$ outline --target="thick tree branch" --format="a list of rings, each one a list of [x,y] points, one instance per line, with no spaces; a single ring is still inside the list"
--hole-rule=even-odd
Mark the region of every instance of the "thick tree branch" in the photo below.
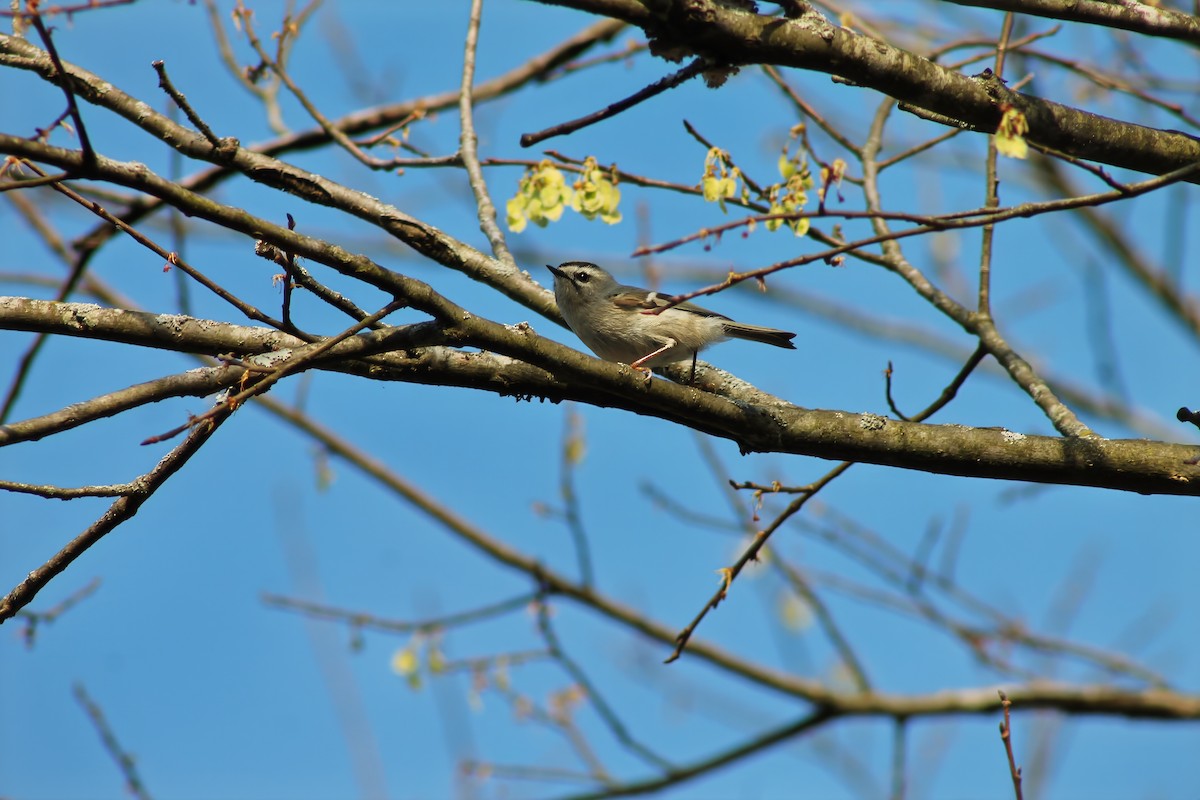
[[[964,128],[993,134],[1002,116],[1001,103],[1013,104],[1028,118],[1030,143],[1079,158],[1153,174],[1163,174],[1200,160],[1200,141],[1183,133],[1155,129],[1105,117],[1029,95],[1008,91],[998,81],[969,77],[887,43],[832,24],[813,12],[798,20],[759,15],[711,0],[540,0],[547,3],[617,18],[643,28],[660,50],[685,51],[707,57],[714,63],[735,65],[758,64],[794,67],[829,74],[877,91]]]
[[[751,388],[712,368],[702,368],[697,376],[698,388],[657,380],[649,383],[623,365],[602,362],[537,335],[528,327],[499,325],[440,299],[440,312],[458,320],[449,340],[481,346],[527,362],[541,370],[520,370],[511,378],[498,362],[488,365],[502,370],[497,375],[475,374],[472,387],[503,393],[573,400],[658,417],[737,442],[743,452],[779,452],[900,467],[941,474],[1099,487],[1151,494],[1200,495],[1200,466],[1194,463],[1200,447],[1139,440],[1030,436],[1001,429],[902,422],[874,414],[804,409]],[[184,317],[107,309],[85,304],[59,303],[21,298],[0,298],[0,329],[29,330],[212,354],[234,351],[244,353],[257,346],[231,326],[227,338],[221,323]],[[469,382],[454,371],[474,354],[462,354],[461,360],[443,358],[397,365],[385,378],[457,385]],[[338,347],[366,347],[363,336],[341,343]],[[279,331],[268,331],[260,342],[281,341]],[[407,328],[399,328],[392,336],[411,336]]]
[[[25,441],[34,441],[145,405],[175,397],[204,397],[236,384],[244,372],[241,368],[219,367],[205,367],[156,379],[67,406],[57,411],[37,417],[0,426],[0,447]]]
[[[987,8],[1042,17],[1056,20],[1080,22],[1126,30],[1153,36],[1170,38],[1200,44],[1200,18],[1145,2],[1127,3],[1108,0],[943,0],[960,5]]]

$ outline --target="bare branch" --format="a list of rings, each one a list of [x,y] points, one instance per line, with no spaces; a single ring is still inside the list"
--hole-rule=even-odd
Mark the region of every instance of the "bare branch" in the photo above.
[[[99,734],[105,748],[113,759],[125,780],[125,788],[137,800],[150,800],[151,796],[137,770],[135,759],[127,752],[122,747],[99,705],[91,698],[82,684],[77,682],[74,689],[75,698],[87,715]]]
[[[664,48],[671,46],[707,53],[728,63],[785,66],[830,74],[877,91],[958,127],[989,133],[997,129],[1001,114],[994,86],[947,69],[917,55],[828,22],[813,12],[800,19],[781,20],[708,0],[684,4],[669,3],[661,14],[639,0],[540,0],[547,3],[618,18],[642,28]],[[1200,161],[1200,141],[1178,132],[1159,130],[1096,115],[1036,97],[1012,92],[1005,98],[1022,110],[1030,124],[1030,141],[1080,158],[1161,175]]]
[[[945,0],[955,4],[988,8],[1060,20],[1081,22],[1131,31],[1152,36],[1167,37],[1200,45],[1200,21],[1195,16],[1145,3],[1112,2],[1105,0]]]
[[[530,394],[622,408],[670,420],[737,442],[743,452],[785,452],[880,464],[946,474],[1101,487],[1144,493],[1189,495],[1200,494],[1200,468],[1194,463],[1200,447],[1144,441],[1082,437],[1062,438],[1027,435],[1001,429],[930,425],[889,420],[883,416],[802,409],[737,382],[732,376],[704,366],[697,372],[697,387],[657,381],[647,385],[643,377],[623,365],[602,362],[535,335],[529,328],[510,328],[464,312],[419,282],[404,278],[400,284],[423,306],[441,318],[458,320],[451,338],[524,360],[556,378],[529,384]],[[213,354],[246,347],[221,324],[191,318],[108,310],[85,304],[61,304],[18,298],[0,298],[0,328],[51,332]],[[429,327],[407,326],[346,340],[335,353],[367,353],[422,341],[432,331]],[[491,374],[480,388],[512,395],[508,374]],[[441,361],[442,379],[451,385],[463,385]],[[286,334],[264,332],[263,344]],[[677,367],[681,371],[677,377],[686,384],[688,369]],[[287,337],[270,350],[286,348]],[[422,380],[431,378],[422,368]]]
[[[459,154],[467,171],[471,188],[474,195],[480,227],[490,243],[493,256],[505,266],[515,270],[516,264],[496,220],[496,210],[489,193],[480,165],[478,153],[478,137],[476,133],[474,119],[474,75],[483,0],[472,0],[467,35],[465,41],[459,104],[460,134]]]
[[[140,507],[203,446],[232,412],[226,411],[212,417],[207,424],[194,428],[186,439],[166,455],[155,468],[136,481],[136,489],[115,501],[104,515],[64,547],[42,566],[30,572],[26,578],[0,601],[0,624],[12,617],[30,602],[47,583],[62,572],[75,560],[118,526],[136,514]]]

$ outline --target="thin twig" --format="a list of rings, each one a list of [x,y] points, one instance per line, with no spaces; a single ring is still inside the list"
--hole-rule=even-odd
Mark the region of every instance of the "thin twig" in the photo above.
[[[923,422],[954,399],[958,391],[969,376],[988,354],[987,349],[980,344],[971,355],[949,384],[944,388],[938,398],[922,411],[911,417],[903,415],[897,408],[892,398],[891,389],[892,364],[889,360],[886,372],[887,400],[890,408],[897,417],[906,421]]]
[[[995,227],[994,223],[982,226],[981,236],[976,315],[987,321],[992,318],[991,299],[991,268]],[[999,207],[997,163],[999,153],[995,134],[986,138],[988,143],[984,174],[985,188],[985,208],[994,209]],[[1014,14],[1009,12],[1004,15],[1001,33],[997,46],[994,67],[994,73],[997,80],[1003,80],[1003,70],[1014,23]]]
[[[496,209],[490,197],[478,157],[478,141],[473,118],[473,88],[477,47],[483,0],[472,0],[464,51],[459,101],[460,134],[459,155],[467,172],[471,188],[475,198],[477,214],[481,229],[489,241],[493,255],[506,266],[515,269],[516,264],[508,247],[503,233],[497,223]]]
[[[380,631],[390,633],[427,633],[489,620],[496,617],[527,609],[538,597],[537,593],[528,592],[501,601],[465,611],[413,621],[394,620],[269,593],[262,594],[261,599],[265,606],[296,612],[313,619],[339,621],[355,629]]]
[[[10,180],[0,184],[0,193],[17,190],[34,188],[58,183],[71,177],[70,173],[63,172],[56,174],[48,174],[41,177],[30,179],[18,179]]]
[[[668,772],[673,769],[673,765],[648,747],[634,739],[632,735],[577,662],[565,652],[550,620],[551,610],[544,596],[538,599],[536,607],[538,628],[553,658],[558,661],[574,682],[582,688],[588,700],[616,739],[629,750],[639,756],[648,763]]]
[[[242,20],[248,41],[259,56],[263,65],[271,70],[327,135],[337,144],[366,166],[379,170],[391,170],[408,164],[411,160],[406,158],[386,159],[378,159],[362,150],[351,138],[321,112],[302,89],[295,83],[279,58],[272,58],[266,51],[253,29],[250,13],[243,13]]]
[[[803,99],[785,79],[780,71],[774,65],[763,65],[763,71],[785,95],[801,113],[813,121],[832,139],[845,150],[854,155],[861,157],[861,147],[856,145],[843,135],[839,129],[828,121],[813,106]]]
[[[617,796],[632,796],[650,794],[664,788],[677,786],[730,764],[739,762],[748,756],[765,750],[777,744],[793,740],[805,734],[821,729],[825,724],[838,716],[836,712],[822,707],[794,722],[786,724],[749,739],[714,755],[699,759],[689,764],[679,767],[667,775],[621,784],[615,788],[571,796],[565,800],[600,800]]]
[[[521,147],[529,147],[552,137],[571,133],[614,116],[669,89],[676,87],[711,67],[710,63],[701,57],[693,60],[690,64],[629,96],[589,115],[555,125],[537,132],[523,134],[520,139]]]
[[[817,481],[796,491],[801,494],[765,528],[757,533],[754,539],[735,563],[724,571],[725,580],[722,586],[709,600],[694,619],[677,636],[675,649],[664,663],[671,663],[679,658],[695,630],[708,612],[715,609],[725,597],[730,586],[747,564],[758,559],[758,555],[770,537],[785,521],[793,516],[817,493],[851,467],[854,462],[846,461],[838,465]],[[981,346],[973,355],[937,399],[913,420],[919,422],[924,421],[942,408],[956,396],[958,390],[977,365],[981,362],[985,352]],[[734,488],[745,488],[745,485],[731,482]]]
[[[49,499],[69,500],[85,497],[115,497],[124,496],[135,490],[137,486],[136,482],[130,483],[107,485],[96,485],[70,488],[51,485],[38,485],[0,480],[0,490],[40,496]]]
[[[180,92],[174,85],[167,74],[164,62],[156,59],[152,64],[159,77],[159,85],[175,103],[178,108],[184,112],[188,119],[213,146],[218,148],[222,147],[222,142],[189,103],[185,95]]]
[[[134,757],[123,749],[99,705],[92,700],[82,683],[76,683],[73,689],[74,696],[96,729],[106,750],[113,759],[125,780],[125,788],[137,800],[150,800],[150,795],[137,770]]]
[[[1023,796],[1022,787],[1022,778],[1021,769],[1017,766],[1012,744],[1010,717],[1010,711],[1012,703],[1004,691],[998,691],[1003,711],[1003,719],[1000,725],[1000,734],[1005,747],[1008,762],[1016,800],[1022,800]]]
[[[807,604],[831,645],[837,653],[842,665],[849,673],[851,681],[861,692],[869,692],[872,688],[864,665],[848,639],[834,618],[831,610],[802,572],[778,557],[773,557],[770,562],[784,575],[792,589]]]
[[[229,416],[232,411],[223,411],[210,417],[207,424],[195,426],[186,439],[167,454],[154,469],[137,480],[138,490],[115,500],[106,513],[41,566],[34,570],[0,602],[0,623],[10,618],[31,602],[40,590],[107,534],[136,514],[142,505],[201,448]]]
[[[92,147],[89,136],[70,86],[70,79],[64,67],[52,38],[43,21],[40,14],[35,12],[28,16],[42,39],[55,70],[56,81],[65,95],[69,113],[76,126],[76,132],[78,136],[83,157],[83,167],[85,172],[95,163],[96,154]]]
[[[906,795],[907,783],[907,749],[909,737],[907,718],[898,716],[893,723],[891,785],[890,800],[903,800]]]
[[[686,132],[699,142],[703,146],[708,150],[712,150],[714,146],[710,140],[699,132],[687,119],[683,119],[683,124]],[[737,167],[738,173],[748,189],[756,195],[760,197],[764,197],[764,191],[761,185],[748,176],[743,169]],[[736,166],[731,156],[724,159],[727,164],[732,168]]]
[[[249,399],[265,392],[281,379],[314,362],[340,342],[352,336],[406,305],[406,301],[394,300],[374,314],[358,322],[336,335],[293,351],[286,360],[267,374],[241,391],[224,399],[218,405],[201,415],[191,418],[185,423],[164,433],[149,437],[141,442],[142,445],[154,444],[171,438],[187,430],[192,429],[219,414],[231,413]]]
[[[46,16],[64,15],[70,20],[76,15],[85,12],[102,10],[123,5],[128,5],[139,1],[137,0],[87,0],[73,5],[54,5],[39,9],[39,13]],[[34,12],[15,10],[2,10],[0,14],[0,18],[11,18],[15,20],[24,20],[32,16]],[[18,5],[13,3],[14,8]]]
[[[85,208],[111,225],[122,231],[144,247],[155,253],[164,259],[167,268],[173,267],[179,269],[234,307],[248,318],[259,321],[281,330],[287,330],[302,338],[310,339],[314,337],[286,327],[282,321],[273,319],[250,304],[246,303],[190,265],[177,254],[162,247],[117,216],[108,211],[101,205],[84,197],[63,183],[54,183],[52,188]],[[45,174],[36,165],[28,164],[29,168],[40,174]]]
[[[675,648],[664,662],[669,664],[677,660],[683,653],[696,629],[709,612],[715,609],[725,599],[728,589],[750,562],[758,560],[758,555],[772,534],[789,518],[800,510],[810,498],[852,466],[854,462],[845,461],[841,463],[805,489],[800,497],[795,500],[765,528],[757,533],[751,543],[731,566],[723,570],[724,580],[722,585],[701,609],[689,624],[676,635]]]
[[[582,458],[585,442],[582,427],[582,418],[568,403],[565,421],[565,426],[560,464],[560,493],[564,506],[564,517],[575,548],[581,583],[588,588],[594,586],[594,573],[587,534],[580,511],[578,495],[574,486],[576,467]]]
[[[52,623],[65,613],[96,592],[102,583],[100,577],[94,577],[92,580],[68,596],[56,605],[45,611],[33,611],[27,608],[18,612],[17,617],[26,624],[22,634],[26,647],[33,648],[40,625]]]

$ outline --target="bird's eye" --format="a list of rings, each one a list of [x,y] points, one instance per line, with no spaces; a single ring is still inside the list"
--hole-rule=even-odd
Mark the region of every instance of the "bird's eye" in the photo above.
[[[590,274],[586,272],[578,272],[575,279],[580,284],[587,283],[590,279]]]

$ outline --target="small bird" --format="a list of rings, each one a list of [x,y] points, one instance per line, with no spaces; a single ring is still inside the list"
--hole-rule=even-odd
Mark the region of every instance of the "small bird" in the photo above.
[[[554,277],[554,292],[559,309],[571,329],[596,355],[605,360],[625,363],[642,371],[692,358],[692,379],[694,383],[697,352],[708,346],[732,338],[751,340],[789,349],[796,349],[792,341],[796,333],[743,323],[688,302],[681,303],[658,313],[648,313],[671,303],[673,296],[633,286],[619,284],[613,276],[595,264],[582,261],[568,261],[557,267],[546,265]]]

